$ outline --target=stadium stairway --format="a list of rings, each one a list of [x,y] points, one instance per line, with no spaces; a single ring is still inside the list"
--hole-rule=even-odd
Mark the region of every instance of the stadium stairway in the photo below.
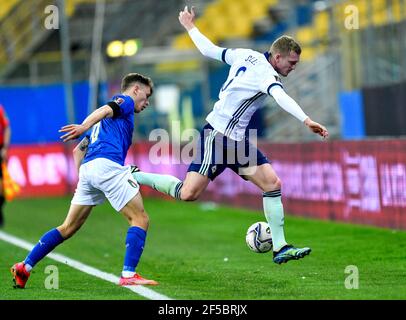
[[[15,73],[27,76],[27,71],[21,71],[30,59],[38,54],[46,53],[45,56],[58,56],[59,44],[58,30],[49,30],[44,27],[44,21],[47,16],[43,11],[49,4],[57,4],[57,1],[42,0],[30,1],[6,0],[11,3],[14,1],[15,5],[4,14],[4,19],[0,19],[0,27],[2,31],[0,35],[0,48],[4,48],[3,54],[0,49],[0,82],[4,82],[9,78],[15,77]],[[106,7],[105,12],[105,27],[103,31],[103,45],[113,40],[122,40],[142,37],[145,46],[154,45],[163,45],[169,33],[174,33],[173,29],[178,25],[176,12],[185,4],[182,0],[169,0],[156,2],[141,0],[105,0]],[[91,52],[95,7],[96,0],[65,0],[65,11],[69,20],[71,49],[78,51]],[[167,12],[175,12],[169,17]],[[54,55],[49,54],[53,50]]]

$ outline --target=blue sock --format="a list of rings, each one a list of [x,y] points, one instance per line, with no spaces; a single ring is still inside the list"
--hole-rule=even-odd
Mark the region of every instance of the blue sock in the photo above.
[[[24,263],[29,265],[33,267],[50,252],[58,245],[64,241],[64,239],[58,230],[56,228],[51,230],[42,236],[38,243],[32,250],[29,254],[24,261]]]
[[[143,251],[146,237],[146,231],[137,226],[133,226],[128,229],[126,240],[126,252],[124,262],[123,271],[127,271],[134,272],[137,266]]]

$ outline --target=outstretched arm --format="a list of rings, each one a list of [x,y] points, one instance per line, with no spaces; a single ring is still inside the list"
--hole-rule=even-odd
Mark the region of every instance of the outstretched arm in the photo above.
[[[76,139],[90,128],[95,124],[104,118],[108,118],[113,117],[113,108],[108,105],[104,105],[93,112],[80,124],[72,124],[64,126],[58,132],[68,132],[60,137],[65,142]]]
[[[190,37],[196,46],[203,55],[217,60],[222,61],[222,55],[225,48],[218,47],[214,44],[206,37],[201,33],[195,25],[194,22],[195,14],[193,6],[189,13],[188,8],[189,7],[185,6],[184,10],[180,11],[179,16],[179,20],[182,25],[188,32]]]

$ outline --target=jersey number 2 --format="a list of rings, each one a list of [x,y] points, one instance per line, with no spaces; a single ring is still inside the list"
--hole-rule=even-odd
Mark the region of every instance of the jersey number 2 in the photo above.
[[[247,68],[243,66],[244,67],[240,67],[237,71],[234,77],[234,78],[233,78],[225,85],[223,87],[221,90],[221,91],[225,91],[228,87],[233,81],[236,77],[243,73],[247,70]]]

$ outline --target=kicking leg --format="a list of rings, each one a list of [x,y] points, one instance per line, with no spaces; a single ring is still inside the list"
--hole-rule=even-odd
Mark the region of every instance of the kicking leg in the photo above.
[[[166,194],[176,199],[180,199],[179,191],[182,186],[183,182],[174,176],[161,174],[148,173],[140,171],[137,166],[132,166],[132,174],[135,179],[138,183],[142,185],[146,185],[158,191]]]
[[[174,176],[141,172],[137,167],[133,166],[132,173],[133,176],[139,184],[149,186],[156,190],[171,196],[176,199],[186,201],[195,201],[207,187],[210,181],[208,177],[193,171],[188,172],[184,181],[183,182]]]

